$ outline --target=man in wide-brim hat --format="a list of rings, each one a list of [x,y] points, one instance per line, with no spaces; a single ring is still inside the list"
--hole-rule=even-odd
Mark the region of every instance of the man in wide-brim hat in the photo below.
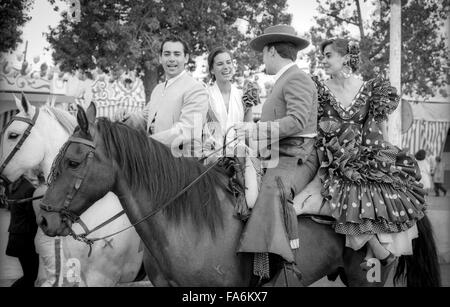
[[[268,266],[268,253],[277,254],[289,276],[301,277],[301,273],[295,265],[295,251],[300,247],[297,220],[292,203],[293,197],[301,191],[312,180],[318,169],[318,160],[314,147],[317,122],[317,91],[312,79],[295,64],[298,51],[307,47],[310,42],[298,36],[290,25],[276,25],[265,29],[264,33],[251,41],[250,45],[254,50],[262,52],[266,73],[274,76],[275,83],[262,108],[261,118],[260,122],[251,124],[236,124],[235,128],[239,137],[249,136],[249,142],[259,143],[258,152],[264,152],[261,144],[272,144],[265,147],[265,158],[273,162],[277,159],[276,167],[267,163],[267,170],[263,177],[259,194],[242,236],[238,252],[255,253],[255,261],[254,274],[264,279],[269,277]],[[279,277],[272,278],[275,285],[284,285],[277,283]],[[278,273],[278,277],[285,275]]]

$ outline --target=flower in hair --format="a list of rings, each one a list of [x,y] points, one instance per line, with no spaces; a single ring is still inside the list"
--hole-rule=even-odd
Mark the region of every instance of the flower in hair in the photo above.
[[[359,44],[357,41],[351,40],[348,44],[348,53],[351,54],[359,54],[360,51]]]

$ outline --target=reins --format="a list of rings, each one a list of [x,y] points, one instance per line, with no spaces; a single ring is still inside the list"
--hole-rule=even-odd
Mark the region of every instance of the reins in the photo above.
[[[97,226],[90,231],[80,217],[72,213],[68,208],[69,203],[67,198],[63,209],[55,209],[52,207],[42,203],[41,208],[46,211],[51,212],[58,212],[64,216],[66,216],[74,222],[80,224],[80,225],[86,233],[81,234],[77,234],[70,228],[70,234],[74,239],[89,245],[89,250],[88,257],[91,255],[93,243],[100,240],[103,240],[121,233],[143,222],[153,216],[160,211],[165,208],[187,191],[209,172],[213,168],[218,164],[219,160],[217,160],[213,163],[195,179],[161,206],[153,210],[138,221],[123,229],[103,237],[95,238],[87,238],[87,236],[102,228],[123,215],[126,212],[123,210]],[[237,140],[237,136],[227,143],[225,143],[226,137],[229,132],[233,127],[230,127],[226,132],[224,138],[224,145],[206,156],[200,159],[198,163],[201,163],[208,158],[220,151],[223,150],[229,145]],[[77,186],[74,191],[79,189],[81,182],[77,181]],[[88,141],[89,144],[85,143],[84,144],[93,148],[93,144]],[[74,196],[74,192],[70,198],[70,202]],[[76,141],[79,141],[78,137]]]
[[[2,200],[7,203],[9,204],[7,205],[14,205],[36,200],[41,199],[45,196],[44,195],[41,195],[37,196],[31,197],[19,199],[8,199],[6,198]]]

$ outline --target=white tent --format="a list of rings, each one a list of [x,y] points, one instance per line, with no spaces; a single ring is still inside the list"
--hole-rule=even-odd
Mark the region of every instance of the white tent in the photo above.
[[[413,120],[411,127],[402,135],[402,147],[408,148],[410,153],[414,153],[421,149],[430,150],[433,155],[441,155],[443,149],[450,124],[450,103],[446,102],[432,101],[427,102],[406,100],[412,106]]]

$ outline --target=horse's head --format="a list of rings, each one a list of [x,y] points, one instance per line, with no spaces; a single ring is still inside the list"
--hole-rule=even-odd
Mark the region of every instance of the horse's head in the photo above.
[[[30,169],[36,168],[41,162],[44,156],[44,142],[43,135],[37,131],[38,119],[39,110],[30,104],[23,94],[21,101],[15,97],[16,103],[19,113],[13,117],[1,134],[0,147],[0,173],[4,181],[9,182],[14,182],[23,174]]]
[[[79,106],[77,116],[78,126],[73,134],[62,148],[54,162],[50,177],[49,185],[41,205],[41,209],[38,215],[38,222],[43,231],[50,236],[60,235],[65,236],[69,234],[71,225],[81,214],[113,188],[115,181],[115,170],[113,161],[104,150],[104,145],[100,136],[100,132],[95,128],[96,109],[92,102],[86,112]]]

